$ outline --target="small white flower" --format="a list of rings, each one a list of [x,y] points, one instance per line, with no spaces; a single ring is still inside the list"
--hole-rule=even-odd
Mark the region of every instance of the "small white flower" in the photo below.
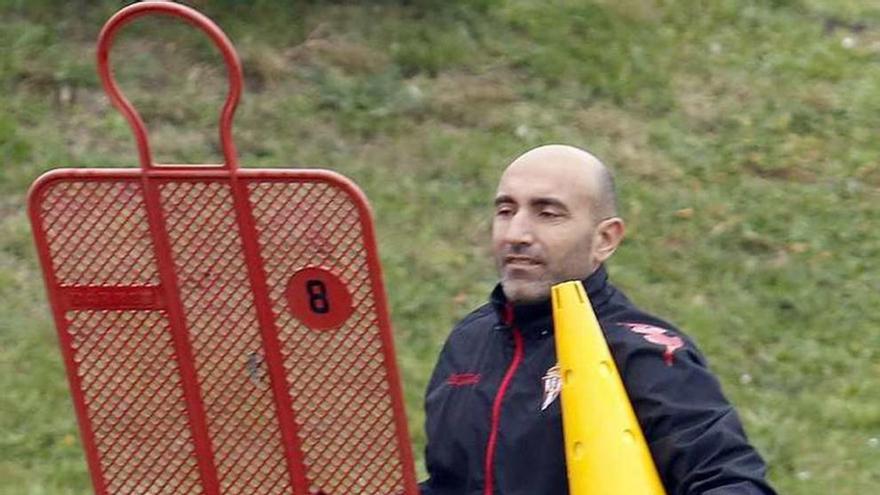
[[[753,380],[753,377],[748,373],[743,373],[739,378],[740,383],[744,385],[750,384]]]
[[[405,87],[406,94],[413,100],[421,100],[423,97],[423,93],[421,89],[417,85],[413,84],[407,84]]]
[[[802,471],[799,471],[796,475],[797,479],[803,481],[809,480],[811,477],[811,472],[806,470]]]
[[[874,437],[867,439],[867,445],[871,448],[877,448],[880,444],[880,438]]]
[[[845,36],[841,41],[841,45],[845,48],[850,49],[856,46],[856,40],[854,37],[850,36]]]

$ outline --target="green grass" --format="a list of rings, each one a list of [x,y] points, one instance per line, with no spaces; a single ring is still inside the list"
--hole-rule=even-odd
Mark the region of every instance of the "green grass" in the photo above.
[[[234,132],[244,167],[319,166],[341,171],[359,183],[373,202],[415,450],[423,449],[421,397],[438,349],[453,322],[484,300],[495,279],[487,248],[491,195],[504,164],[529,146],[564,141],[594,150],[616,169],[630,234],[611,264],[612,277],[640,304],[679,324],[699,342],[745,421],[749,435],[770,463],[770,478],[782,494],[870,494],[880,483],[880,298],[880,139],[880,4],[857,0],[581,1],[539,2],[532,0],[297,2],[194,2],[223,25],[242,55],[247,81]],[[0,1],[0,277],[0,494],[88,494],[88,477],[23,205],[26,188],[42,171],[61,166],[136,166],[133,142],[124,120],[106,103],[93,70],[93,43],[101,24],[119,2]],[[145,116],[159,161],[200,162],[219,161],[214,127],[226,85],[221,64],[209,44],[185,27],[150,20],[124,33],[114,53],[122,86]]]

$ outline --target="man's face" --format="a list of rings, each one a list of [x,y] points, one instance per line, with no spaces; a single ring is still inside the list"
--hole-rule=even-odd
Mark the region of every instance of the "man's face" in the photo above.
[[[537,302],[548,299],[552,285],[565,281],[585,278],[595,269],[592,252],[596,221],[594,217],[592,195],[592,175],[582,163],[573,163],[562,158],[549,157],[518,158],[505,172],[500,180],[495,200],[495,211],[492,236],[493,250],[503,289],[508,300],[515,303]]]

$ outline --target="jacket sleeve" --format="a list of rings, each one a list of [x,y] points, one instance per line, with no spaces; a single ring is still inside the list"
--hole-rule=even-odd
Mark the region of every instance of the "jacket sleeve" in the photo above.
[[[749,442],[736,412],[724,396],[718,381],[708,369],[702,356],[692,343],[681,337],[684,346],[664,359],[664,349],[625,328],[618,327],[611,332],[624,332],[623,338],[608,339],[618,367],[663,483],[669,495],[775,495],[775,491],[766,483],[764,462]],[[668,330],[670,337],[676,333]]]
[[[448,351],[449,343],[447,342],[443,347],[439,355],[430,379],[425,395],[425,408],[426,414],[425,423],[425,428],[427,435],[427,443],[425,447],[425,460],[428,473],[428,478],[419,483],[420,495],[438,495],[444,492],[442,471],[436,465],[434,451],[435,447],[432,443],[432,433],[433,429],[430,423],[432,419],[429,414],[427,402],[428,398],[431,394],[442,382],[442,378],[448,374]]]

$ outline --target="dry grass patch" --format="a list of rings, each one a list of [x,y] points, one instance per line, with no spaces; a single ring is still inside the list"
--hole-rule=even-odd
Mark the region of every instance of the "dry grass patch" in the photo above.
[[[519,97],[509,83],[516,77],[511,74],[495,72],[490,74],[480,75],[457,73],[442,73],[430,83],[429,90],[431,95],[430,108],[442,121],[463,126],[496,127],[501,121],[509,119],[510,115],[505,111],[508,105],[517,101]]]
[[[762,91],[759,81],[726,75],[699,75],[688,73],[683,73],[673,78],[672,86],[678,108],[683,116],[687,118],[690,124],[697,130],[712,130],[716,128],[720,120],[731,115],[735,115],[744,108],[755,104]]]
[[[335,33],[328,24],[320,24],[310,32],[306,39],[302,44],[287,50],[286,55],[289,63],[328,66],[337,68],[348,74],[354,75],[361,74],[373,74],[381,72],[387,68],[390,62],[388,55],[362,43],[350,41]]]
[[[583,135],[586,142],[593,143],[597,151],[604,154],[605,160],[627,177],[661,181],[680,180],[684,175],[682,169],[671,161],[665,154],[650,143],[649,123],[644,118],[611,105],[600,103],[578,110],[574,114],[574,125]]]

